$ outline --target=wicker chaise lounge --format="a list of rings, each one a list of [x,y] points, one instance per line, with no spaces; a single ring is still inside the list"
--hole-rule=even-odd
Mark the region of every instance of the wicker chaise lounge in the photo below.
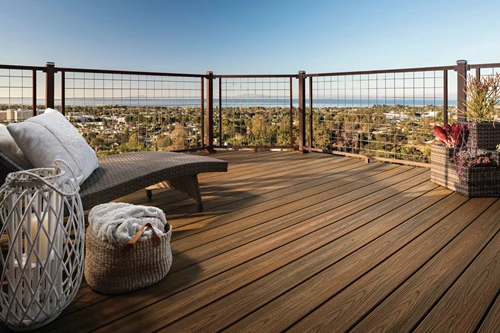
[[[204,172],[227,172],[227,162],[209,157],[169,152],[133,152],[99,158],[99,166],[80,187],[80,194],[84,210],[89,209],[98,204],[105,203],[144,188],[148,190],[148,197],[151,197],[151,188],[161,188],[167,186],[184,192],[195,200],[200,212],[203,207],[197,175]],[[8,173],[23,170],[0,152],[0,183],[3,183]]]

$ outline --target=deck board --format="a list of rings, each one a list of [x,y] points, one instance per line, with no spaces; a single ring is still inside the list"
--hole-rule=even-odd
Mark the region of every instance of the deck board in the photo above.
[[[407,331],[414,328],[425,314],[429,312],[435,304],[448,290],[487,244],[500,229],[498,221],[500,214],[500,201],[496,201],[494,205],[488,208],[481,218],[474,221],[447,246],[435,256],[423,267],[391,295],[356,326],[353,332],[393,331]],[[488,295],[478,293],[481,298]]]
[[[496,198],[469,199],[432,183],[427,169],[382,163],[367,164],[358,159],[321,154],[300,154],[293,152],[220,152],[213,156],[229,161],[228,173],[202,173],[199,178],[205,210],[198,213],[192,199],[174,190],[155,190],[153,200],[148,200],[143,190],[124,197],[120,201],[157,206],[163,209],[174,230],[172,239],[173,265],[167,277],[154,286],[133,292],[114,296],[95,293],[84,281],[75,299],[58,319],[37,331],[44,332],[139,332],[160,331],[164,332],[217,331],[239,332],[296,331],[390,331],[407,332],[416,328],[424,332],[439,326],[441,331],[453,329],[466,332],[496,332],[500,307],[499,229],[500,201]]]

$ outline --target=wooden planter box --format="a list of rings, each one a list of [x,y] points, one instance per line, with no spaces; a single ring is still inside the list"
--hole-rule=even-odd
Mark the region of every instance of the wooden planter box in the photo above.
[[[443,146],[433,145],[431,148],[431,181],[439,185],[444,186],[465,196],[470,197],[491,197],[500,196],[500,169],[497,167],[473,167],[475,168],[464,167],[461,179],[458,176],[456,165],[449,160],[454,154],[454,150]]]
[[[500,145],[500,123],[474,123],[468,124],[469,134],[468,133],[467,145],[474,148],[478,148],[485,149],[494,150],[499,143]]]

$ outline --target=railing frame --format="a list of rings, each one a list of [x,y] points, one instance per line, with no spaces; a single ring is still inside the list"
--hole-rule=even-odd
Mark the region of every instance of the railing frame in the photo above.
[[[213,129],[214,125],[213,116],[213,95],[214,77],[213,72],[209,71],[206,74],[206,99],[207,103],[206,108],[206,116],[207,144],[205,148],[205,152],[211,153],[215,152],[214,147],[214,133]]]
[[[37,78],[37,71],[45,72],[45,107],[54,109],[55,99],[55,73],[61,72],[61,113],[65,113],[65,102],[66,72],[143,75],[179,76],[184,77],[199,77],[201,94],[200,98],[201,124],[201,148],[210,153],[216,152],[214,148],[225,148],[222,144],[222,122],[219,120],[219,145],[215,147],[214,142],[214,79],[219,78],[219,119],[222,115],[222,78],[281,77],[290,77],[290,138],[291,146],[251,146],[256,150],[260,148],[295,148],[301,153],[319,150],[313,148],[313,78],[324,76],[338,76],[412,72],[433,71],[443,71],[443,97],[444,123],[448,124],[448,72],[453,69],[457,74],[457,97],[458,121],[466,121],[463,113],[466,97],[465,88],[468,71],[472,69],[476,71],[475,75],[479,77],[481,73],[481,68],[493,68],[500,67],[500,63],[478,64],[469,65],[466,60],[458,60],[454,66],[427,67],[400,69],[342,72],[308,74],[304,71],[300,71],[296,74],[262,75],[215,75],[209,70],[205,75],[195,74],[151,72],[104,70],[98,69],[64,68],[58,67],[52,62],[47,62],[44,67],[8,65],[0,65],[0,69],[32,70],[32,88],[33,98],[32,115],[36,116]],[[298,112],[299,130],[296,144],[293,133],[293,78],[298,79]],[[306,81],[309,77],[309,116],[307,119],[306,96]],[[354,155],[352,154],[338,152],[344,155]],[[241,147],[231,146],[237,148]]]
[[[299,111],[299,138],[298,149],[300,153],[306,153],[309,151],[305,148],[306,146],[306,92],[305,85],[306,75],[305,77],[306,71],[298,71],[298,78],[299,82],[298,86],[299,106],[298,105]]]
[[[458,60],[454,70],[457,72],[457,110],[458,108],[457,121],[460,122],[465,122],[466,120],[463,114],[463,110],[465,109],[466,91],[465,88],[466,84],[467,72],[469,69],[467,65],[467,60]]]
[[[37,114],[37,83],[36,85],[37,79],[37,72],[40,71],[44,72],[46,69],[46,67],[36,66],[32,66],[10,65],[4,65],[0,64],[0,69],[19,70],[25,70],[32,71],[32,116],[36,116]]]
[[[289,107],[290,123],[289,121],[290,129],[290,145],[239,145],[223,146],[222,143],[223,134],[222,127],[222,121],[219,122],[219,145],[213,147],[216,148],[222,148],[245,149],[252,149],[256,152],[260,149],[293,149],[301,151],[298,145],[295,144],[295,137],[293,131],[293,79],[299,79],[299,75],[295,74],[265,74],[267,75],[259,74],[244,74],[242,75],[214,75],[214,78],[219,79],[219,119],[222,119],[223,99],[223,89],[224,83],[223,79],[239,79],[258,78],[262,79],[283,78],[289,78],[290,82],[289,87],[290,102]],[[299,84],[300,86],[300,79]]]

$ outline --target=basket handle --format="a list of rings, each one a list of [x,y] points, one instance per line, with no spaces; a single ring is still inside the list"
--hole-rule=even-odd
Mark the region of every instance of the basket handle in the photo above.
[[[123,248],[121,252],[126,253],[132,249],[135,244],[139,239],[142,235],[146,227],[150,227],[151,228],[153,237],[152,236],[153,244],[154,246],[158,246],[160,243],[160,237],[156,232],[151,223],[147,222],[149,223],[146,223],[141,227],[133,238],[127,242],[127,243]]]

